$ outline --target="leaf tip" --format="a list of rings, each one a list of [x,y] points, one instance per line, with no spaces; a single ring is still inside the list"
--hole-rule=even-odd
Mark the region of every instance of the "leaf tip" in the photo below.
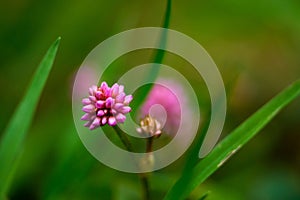
[[[59,36],[54,43],[56,47],[57,46],[60,44],[61,36]]]

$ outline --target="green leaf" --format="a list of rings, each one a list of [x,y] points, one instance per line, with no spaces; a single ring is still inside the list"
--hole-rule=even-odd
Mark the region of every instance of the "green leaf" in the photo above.
[[[210,154],[199,162],[190,172],[191,173],[183,174],[182,176],[175,184],[167,194],[165,198],[166,200],[171,199],[183,199],[187,197],[193,190],[196,187],[208,178],[212,174],[230,157],[239,149],[258,133],[279,111],[289,103],[300,95],[300,80],[298,80],[279,94],[266,104],[239,126],[230,134],[216,146]]]
[[[13,176],[13,172],[16,167],[18,159],[20,156],[25,139],[27,133],[32,121],[34,114],[36,108],[43,89],[45,85],[48,76],[52,67],[59,44],[61,38],[58,38],[52,45],[47,52],[34,75],[32,80],[27,91],[18,106],[8,124],[2,138],[0,145],[0,158],[1,162],[0,173],[0,178],[1,182],[0,187],[0,197],[4,197],[5,194],[9,186],[10,181]]]
[[[203,143],[207,133],[208,128],[210,124],[210,120],[211,114],[209,111],[203,111],[203,113],[201,117],[201,127],[198,132],[196,138],[195,138],[193,143],[189,149],[187,153],[187,159],[185,163],[185,165],[182,172],[183,174],[188,173],[185,171],[190,171],[195,165],[199,160],[199,151]],[[227,97],[231,97],[232,95],[231,94],[237,83],[238,79],[239,76],[242,70],[244,70],[243,68],[239,67],[240,68],[235,68],[230,70],[234,71],[230,76],[230,81],[226,86],[226,91]],[[219,101],[221,100],[220,98]]]
[[[205,200],[208,196],[210,193],[210,191],[209,191],[205,193],[198,199],[201,200]]]
[[[171,12],[171,0],[168,0],[167,3],[164,20],[163,23],[163,28],[165,28],[162,32],[160,37],[159,44],[160,49],[157,49],[152,61],[152,63],[161,64],[165,55],[165,51],[163,50],[166,46],[167,38],[167,30],[169,27]],[[153,85],[154,84],[150,84],[143,86],[139,93],[136,94],[134,99],[133,106],[134,108],[138,108],[143,102],[145,100]],[[146,75],[145,80],[147,80],[147,82],[154,82],[159,72],[159,68],[157,65],[153,65],[150,70],[148,75]]]

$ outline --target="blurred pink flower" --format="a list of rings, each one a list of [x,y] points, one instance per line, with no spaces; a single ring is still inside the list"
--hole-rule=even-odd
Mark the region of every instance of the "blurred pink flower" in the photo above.
[[[81,120],[89,121],[83,126],[89,127],[90,131],[100,126],[107,124],[114,127],[118,123],[123,123],[126,118],[125,114],[129,113],[131,110],[129,104],[133,99],[132,95],[126,95],[124,92],[124,86],[120,85],[116,83],[110,88],[106,82],[102,82],[100,88],[94,85],[89,88],[89,97],[82,100],[83,106],[82,110],[86,113],[82,116]]]
[[[148,95],[144,103],[141,107],[141,119],[145,118],[149,114],[157,120],[162,124],[164,120],[165,122],[162,131],[170,135],[175,135],[179,127],[181,121],[182,115],[181,109],[189,109],[187,105],[181,105],[181,102],[186,102],[185,100],[186,96],[181,85],[173,81],[167,80],[162,80],[158,82],[160,84],[155,84]],[[154,108],[157,104],[163,107],[164,110]],[[184,108],[181,108],[181,106],[184,106]],[[180,97],[180,102],[178,99]]]

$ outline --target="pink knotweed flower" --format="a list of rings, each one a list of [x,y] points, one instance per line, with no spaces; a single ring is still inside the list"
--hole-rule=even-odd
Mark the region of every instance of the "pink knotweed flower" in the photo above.
[[[151,90],[141,108],[140,116],[143,120],[149,114],[155,119],[159,122],[162,123],[163,120],[161,119],[166,111],[167,118],[163,127],[162,131],[170,135],[174,135],[177,131],[179,127],[182,118],[190,116],[182,116],[181,109],[185,109],[185,111],[189,111],[190,109],[186,102],[187,102],[186,98],[186,94],[183,87],[178,83],[172,80],[161,80],[156,84],[154,85]],[[151,107],[158,104],[163,107],[165,111],[155,109],[150,113]]]
[[[106,82],[102,82],[100,88],[94,85],[89,88],[89,97],[82,100],[83,106],[82,110],[86,113],[81,117],[81,120],[89,121],[83,126],[89,127],[90,131],[100,126],[107,124],[114,127],[118,123],[123,123],[126,118],[125,114],[130,113],[131,109],[129,105],[133,98],[132,95],[126,95],[124,92],[124,86],[116,83],[110,88]]]

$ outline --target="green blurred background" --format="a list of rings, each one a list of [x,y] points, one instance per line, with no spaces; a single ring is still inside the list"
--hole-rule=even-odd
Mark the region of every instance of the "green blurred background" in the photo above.
[[[112,35],[128,29],[147,26],[161,26],[167,2],[161,0],[147,1],[123,1],[119,0],[103,1],[78,1],[14,0],[10,1],[0,0],[0,7],[0,132],[2,132],[24,92],[36,67],[49,46],[60,35],[62,39],[56,61],[44,91],[24,147],[22,158],[16,172],[9,194],[10,199],[139,199],[141,187],[137,176],[116,171],[103,165],[90,155],[80,141],[74,127],[71,109],[71,95],[72,83],[76,71],[90,51],[102,41]],[[228,111],[223,137],[286,86],[300,77],[300,1],[296,0],[248,0],[208,1],[198,0],[182,1],[174,0],[172,8],[170,28],[185,33],[199,42],[209,53],[217,64],[225,82],[228,98]],[[257,136],[216,173],[192,193],[191,200],[207,191],[212,191],[207,199],[273,199],[300,199],[300,98],[291,104]],[[164,169],[153,173],[150,179],[153,199],[161,199],[180,175],[186,156]],[[204,88],[201,78],[195,77],[188,67],[180,66],[171,55],[166,55],[166,62],[173,63],[187,75],[195,87],[198,83],[200,88]],[[141,62],[149,62],[148,54],[129,55],[125,64],[132,65],[134,57]],[[203,98],[204,105],[209,101],[206,93]],[[201,91],[197,95],[201,100]]]

